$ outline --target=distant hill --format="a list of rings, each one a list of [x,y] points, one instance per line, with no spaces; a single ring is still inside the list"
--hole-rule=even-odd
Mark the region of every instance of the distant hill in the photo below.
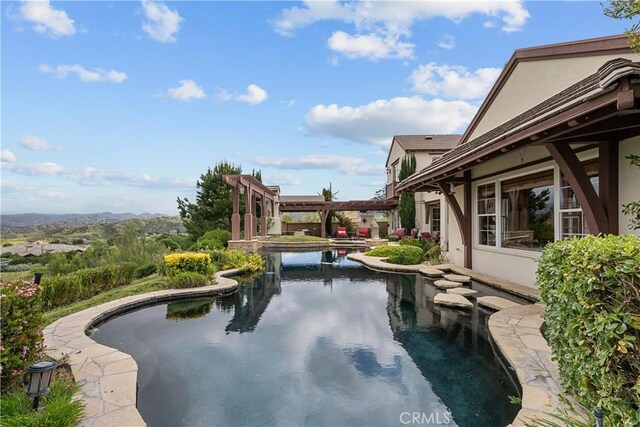
[[[1,233],[2,241],[48,241],[52,243],[70,243],[75,239],[83,239],[85,243],[98,239],[110,239],[117,235],[119,229],[129,224],[142,228],[149,234],[172,234],[186,232],[179,216],[170,216],[146,214],[136,215],[127,213],[123,214],[103,213],[101,214],[80,214],[58,215],[29,214],[13,215],[2,215]],[[15,225],[9,226],[7,222]],[[6,217],[10,218],[6,222]]]
[[[115,223],[123,220],[132,219],[144,219],[156,217],[163,217],[167,215],[145,213],[138,215],[130,213],[120,213],[102,212],[104,213],[84,214],[45,214],[31,213],[4,215],[0,215],[0,225],[3,227],[29,227],[43,225],[62,225],[81,226],[99,224]]]

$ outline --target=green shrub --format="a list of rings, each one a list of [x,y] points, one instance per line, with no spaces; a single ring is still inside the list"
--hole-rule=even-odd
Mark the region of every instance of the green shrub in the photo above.
[[[182,272],[196,272],[205,275],[207,275],[211,273],[212,264],[210,255],[206,253],[185,252],[183,253],[179,253],[169,254],[164,256],[164,265],[163,272],[168,276],[174,276]]]
[[[427,248],[426,255],[426,260],[432,265],[436,265],[444,263],[444,258],[443,254],[442,249],[439,245],[435,244]]]
[[[0,282],[0,341],[1,389],[3,393],[21,383],[25,372],[29,364],[42,357],[43,341],[41,330],[43,326],[42,311],[42,286],[26,281]],[[5,415],[3,410],[3,419]]]
[[[50,309],[85,299],[110,289],[125,285],[130,283],[133,277],[134,272],[137,267],[135,263],[121,263],[101,267],[79,270],[73,273],[58,276],[50,277],[45,276],[42,281],[42,285],[44,289],[43,296],[44,305],[46,309]]]
[[[203,274],[197,272],[189,271],[184,271],[177,274],[171,277],[170,282],[172,288],[192,288],[205,286],[213,284],[213,279]]]
[[[391,246],[385,245],[383,246],[378,246],[364,253],[364,255],[371,256],[379,257],[383,257],[385,258],[389,256],[394,253],[398,247],[396,246]]]
[[[46,426],[65,427],[73,427],[78,425],[83,411],[84,403],[75,397],[80,387],[71,380],[54,379],[51,384],[50,393],[42,397],[40,411],[32,411],[32,401],[23,390],[17,390],[2,396],[0,401],[2,417],[0,423],[1,427],[42,427]]]
[[[231,240],[231,232],[227,230],[221,229],[215,229],[207,232],[202,236],[197,239],[196,243],[192,246],[191,250],[210,249],[214,249],[226,247],[228,246],[228,241]]]
[[[148,263],[148,264],[138,267],[134,270],[133,277],[134,279],[138,279],[142,278],[147,277],[157,272],[158,268],[157,264],[155,263]]]
[[[417,247],[424,250],[425,248],[425,242],[421,239],[404,238],[399,241],[399,245],[404,246],[408,245]]]
[[[544,314],[547,328],[546,335],[560,369],[560,373],[565,386],[590,411],[596,406],[602,406],[610,426],[633,426],[640,425],[640,278],[640,238],[631,235],[617,236],[612,235],[601,238],[593,236],[547,244],[540,259],[537,274],[537,282],[540,288],[542,301],[547,305]]]
[[[250,271],[254,272],[264,269],[264,261],[260,255],[256,253],[247,253],[237,250],[222,249],[210,251],[211,259],[218,270],[238,269],[241,271]]]
[[[425,253],[421,248],[415,246],[409,245],[405,245],[397,247],[396,251],[387,257],[387,262],[394,264],[408,265],[412,265],[419,264],[423,262]]]

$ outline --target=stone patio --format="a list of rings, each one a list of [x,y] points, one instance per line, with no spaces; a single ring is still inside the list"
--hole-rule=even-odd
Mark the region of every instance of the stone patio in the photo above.
[[[237,285],[236,281],[227,277],[239,273],[236,269],[216,273],[216,285],[199,288],[160,291],[118,299],[62,318],[47,326],[43,331],[47,355],[57,359],[67,355],[75,380],[80,386],[78,397],[84,401],[86,405],[80,426],[147,426],[136,408],[137,376],[138,365],[130,355],[97,343],[85,334],[86,330],[110,318],[134,309],[177,299],[225,295],[235,292]]]

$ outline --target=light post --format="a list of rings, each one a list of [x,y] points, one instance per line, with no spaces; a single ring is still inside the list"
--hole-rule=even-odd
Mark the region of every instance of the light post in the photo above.
[[[49,387],[51,382],[53,370],[59,365],[55,362],[47,361],[42,361],[33,364],[28,367],[29,377],[29,382],[27,390],[27,395],[33,399],[33,411],[38,409],[40,397],[49,393]]]

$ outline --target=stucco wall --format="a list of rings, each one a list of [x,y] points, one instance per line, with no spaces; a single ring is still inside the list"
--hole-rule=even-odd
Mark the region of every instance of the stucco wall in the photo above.
[[[637,61],[640,56],[632,53],[624,54],[620,53],[612,55],[567,58],[521,62],[517,65],[492,103],[470,136],[469,140],[476,138],[570,86],[596,72],[601,65],[610,60],[622,57]]]
[[[619,152],[619,199],[621,206],[631,202],[640,200],[640,168],[631,165],[629,161],[625,157],[631,154],[640,155],[640,136],[638,136],[621,142]],[[620,210],[619,222],[620,234],[626,234],[631,233],[636,235],[640,235],[640,230],[632,230],[629,228],[630,222],[629,217],[622,214],[622,211]]]

